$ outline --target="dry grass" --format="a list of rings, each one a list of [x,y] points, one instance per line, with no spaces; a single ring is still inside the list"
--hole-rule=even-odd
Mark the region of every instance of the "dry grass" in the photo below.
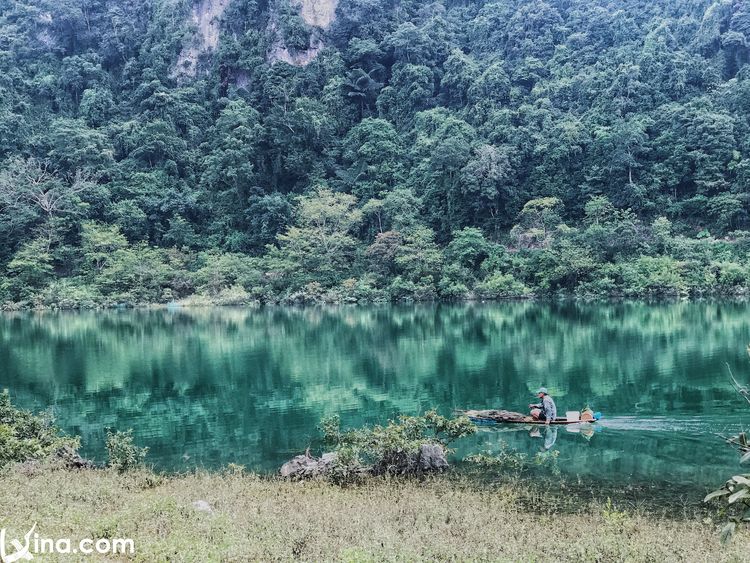
[[[750,535],[744,531],[726,548],[719,544],[716,525],[702,520],[672,520],[624,512],[603,505],[589,507],[577,514],[533,515],[521,507],[513,487],[475,488],[440,479],[423,482],[373,480],[360,487],[345,489],[319,482],[296,483],[271,480],[243,474],[202,474],[161,478],[146,472],[121,475],[108,471],[13,471],[1,476],[0,503],[3,507],[2,525],[20,536],[36,520],[39,533],[47,537],[133,537],[139,561],[342,560],[346,561],[417,560],[566,561],[750,561]],[[206,500],[214,511],[210,513],[194,509],[193,501]]]

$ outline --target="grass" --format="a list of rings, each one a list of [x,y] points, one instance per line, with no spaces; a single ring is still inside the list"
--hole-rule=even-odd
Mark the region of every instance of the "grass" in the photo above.
[[[705,516],[671,519],[655,513],[619,508],[607,502],[587,502],[574,511],[556,514],[525,507],[531,497],[543,501],[541,495],[533,495],[521,485],[476,486],[456,479],[398,480],[372,479],[357,487],[342,488],[323,482],[288,482],[237,472],[160,476],[144,470],[121,474],[110,470],[67,471],[23,465],[6,471],[0,478],[1,525],[19,538],[37,521],[37,531],[45,537],[134,538],[138,561],[252,561],[302,560],[379,561],[449,560],[614,562],[619,561],[750,561],[750,534],[743,529],[727,547],[719,544],[718,525]],[[207,501],[212,512],[200,511],[192,505],[196,501]],[[66,560],[47,557],[45,561]]]

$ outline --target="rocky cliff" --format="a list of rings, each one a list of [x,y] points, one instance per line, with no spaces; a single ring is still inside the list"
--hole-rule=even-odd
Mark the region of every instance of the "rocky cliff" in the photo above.
[[[305,66],[315,59],[324,46],[322,31],[328,29],[335,19],[335,12],[340,0],[290,0],[290,4],[297,9],[305,24],[311,28],[310,40],[306,49],[299,50],[291,49],[285,44],[279,33],[273,16],[269,23],[269,30],[274,35],[275,39],[268,55],[269,62],[282,61],[295,66]]]
[[[291,7],[299,11],[300,16],[311,31],[309,45],[304,49],[290,49],[284,42],[278,31],[278,14],[275,8],[270,9],[267,31],[272,36],[271,47],[268,53],[269,62],[283,61],[296,66],[304,66],[313,60],[324,46],[322,32],[328,29],[335,20],[335,13],[340,0],[281,0],[289,2]],[[179,56],[172,75],[178,78],[193,78],[199,73],[202,60],[208,59],[219,44],[222,18],[232,0],[199,0],[192,8],[190,18],[191,27],[194,31]]]
[[[195,31],[191,41],[181,52],[174,71],[175,75],[180,76],[194,77],[197,73],[200,57],[210,53],[216,49],[219,41],[221,18],[231,0],[201,0],[191,8],[191,22],[194,27]]]

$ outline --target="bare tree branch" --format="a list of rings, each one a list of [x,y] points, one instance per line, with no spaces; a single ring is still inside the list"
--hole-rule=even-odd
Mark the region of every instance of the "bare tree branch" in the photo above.
[[[750,391],[747,386],[743,386],[737,381],[732,372],[731,368],[727,362],[726,364],[732,384],[737,392],[741,396],[750,404]],[[748,351],[750,354],[750,346],[748,346]]]

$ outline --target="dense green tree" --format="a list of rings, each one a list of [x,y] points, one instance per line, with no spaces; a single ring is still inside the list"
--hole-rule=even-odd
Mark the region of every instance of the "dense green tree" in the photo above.
[[[112,258],[114,253],[129,246],[127,240],[121,233],[119,229],[115,224],[110,226],[98,224],[94,222],[86,222],[82,224],[81,243],[81,248],[85,262],[84,271],[89,270],[94,276],[104,268]]]
[[[310,25],[298,2],[245,0],[220,3],[207,36],[194,26],[193,3],[180,0],[0,1],[0,268],[4,301],[70,306],[174,300],[192,294],[217,302],[457,298],[474,296],[502,298],[568,293],[585,296],[750,293],[750,59],[750,9],[741,1],[692,0],[492,1],[340,0],[329,26]]]
[[[394,128],[388,121],[381,119],[365,119],[349,131],[342,144],[343,160],[346,168],[340,173],[347,189],[361,200],[383,195],[401,183],[405,175],[403,163],[403,148],[399,136]]]
[[[1,287],[4,293],[11,299],[21,301],[31,298],[35,295],[35,291],[43,287],[53,273],[52,260],[48,246],[48,241],[43,238],[37,238],[23,245],[14,255],[7,265],[6,270],[7,275],[4,279]]]
[[[286,229],[293,219],[294,207],[287,196],[276,193],[265,195],[251,195],[249,199],[246,214],[250,243],[255,248],[261,250],[276,240],[278,234]]]
[[[284,233],[278,236],[278,247],[274,247],[269,258],[271,268],[279,270],[282,275],[291,278],[288,282],[292,287],[299,287],[310,281],[319,281],[330,286],[340,279],[345,279],[352,270],[354,254],[357,248],[357,241],[350,233],[362,221],[362,213],[355,206],[355,198],[350,195],[332,192],[324,186],[311,195],[300,197],[295,224]]]
[[[223,108],[210,135],[210,140],[205,146],[211,150],[203,160],[201,181],[214,204],[213,209],[224,214],[228,218],[235,219],[230,223],[240,232],[245,218],[242,212],[247,208],[252,191],[259,182],[256,163],[259,159],[258,148],[264,140],[265,132],[260,122],[260,114],[242,100],[230,102]]]

